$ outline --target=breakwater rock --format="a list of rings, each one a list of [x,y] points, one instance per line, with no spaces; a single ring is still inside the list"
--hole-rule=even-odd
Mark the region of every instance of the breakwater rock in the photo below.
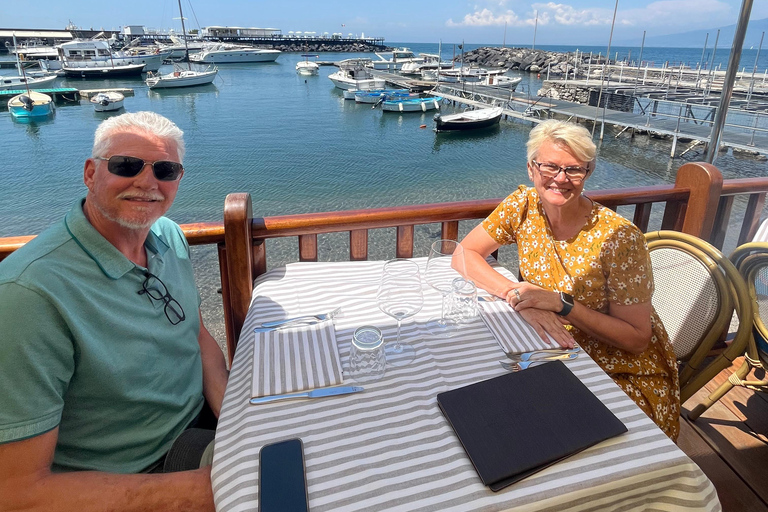
[[[558,75],[568,73],[572,73],[575,67],[580,69],[585,66],[596,65],[610,63],[604,56],[591,55],[578,52],[556,52],[523,48],[482,47],[463,54],[463,63],[486,67],[513,69],[535,73],[545,73],[549,67],[550,74]],[[455,61],[459,61],[462,57],[456,57]]]

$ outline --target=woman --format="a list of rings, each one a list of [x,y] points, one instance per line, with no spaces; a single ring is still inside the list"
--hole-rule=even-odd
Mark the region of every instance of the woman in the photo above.
[[[676,440],[679,430],[680,403],[676,361],[665,330],[651,304],[653,285],[650,261],[643,233],[629,221],[582,195],[585,182],[595,167],[595,146],[585,127],[549,119],[532,130],[527,144],[528,174],[535,187],[521,186],[503,201],[489,217],[471,231],[462,242],[468,275],[480,287],[508,301],[543,338],[549,333],[562,347],[572,347],[575,340],[656,423],[671,439]],[[518,244],[519,266],[524,282],[513,283],[491,268],[484,259],[502,244]]]

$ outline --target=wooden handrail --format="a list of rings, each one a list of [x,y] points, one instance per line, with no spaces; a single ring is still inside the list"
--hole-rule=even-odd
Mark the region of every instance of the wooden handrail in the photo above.
[[[759,178],[752,178],[732,179],[724,182],[715,217],[715,223],[711,232],[710,241],[715,247],[722,250],[733,207],[735,196],[740,195],[749,195],[748,202],[745,210],[739,235],[736,245],[739,246],[753,239],[760,224],[760,218],[768,192],[768,176]]]

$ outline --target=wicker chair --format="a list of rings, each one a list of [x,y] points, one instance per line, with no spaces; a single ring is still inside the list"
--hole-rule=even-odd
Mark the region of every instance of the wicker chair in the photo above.
[[[690,419],[695,419],[721,398],[734,386],[739,386],[758,391],[768,391],[768,378],[762,373],[763,380],[744,380],[753,369],[763,370],[768,364],[768,330],[765,323],[768,318],[768,243],[764,242],[742,244],[731,256],[731,260],[743,277],[747,287],[749,296],[748,300],[752,313],[752,317],[744,319],[743,323],[753,330],[753,336],[749,338],[744,356],[744,363],[719,387],[710,395],[704,403],[697,406],[689,415]]]
[[[731,365],[734,359],[743,354],[751,336],[751,326],[752,310],[746,286],[734,265],[715,248],[706,242],[695,237],[674,231],[659,231],[646,234],[653,272],[655,289],[652,301],[653,305],[665,326],[680,366],[681,402],[685,402],[721,371]],[[717,341],[723,339],[735,310],[741,324],[731,344],[711,361],[708,356]]]

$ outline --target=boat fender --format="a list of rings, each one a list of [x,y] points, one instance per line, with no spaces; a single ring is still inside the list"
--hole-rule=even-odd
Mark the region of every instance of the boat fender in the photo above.
[[[424,102],[421,103],[421,108],[423,112],[426,112],[427,108],[426,107],[426,103]]]
[[[403,104],[401,101],[398,106],[399,106],[399,111],[402,112],[403,110]]]
[[[421,124],[423,125],[420,125],[421,130],[422,129],[426,128],[427,125],[425,124]]]

